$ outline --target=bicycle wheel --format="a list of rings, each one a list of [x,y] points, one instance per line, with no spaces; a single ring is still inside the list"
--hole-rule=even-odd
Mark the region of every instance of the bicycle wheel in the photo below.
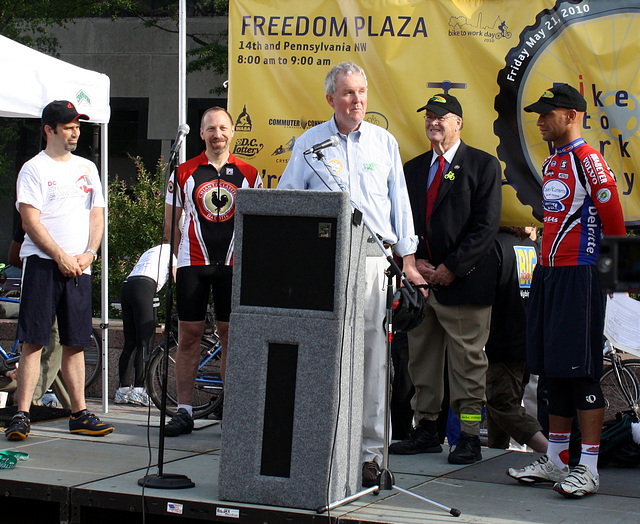
[[[622,361],[622,366],[620,374],[622,385],[618,381],[612,364],[606,365],[603,375],[600,382],[605,399],[605,420],[615,419],[617,413],[637,409],[638,402],[640,401],[640,359],[627,359]],[[626,398],[622,388],[626,390],[635,405],[630,405]]]
[[[100,375],[102,370],[102,345],[101,334],[97,329],[93,329],[92,334],[92,346],[86,347],[84,351],[85,367],[85,389],[89,387]]]
[[[223,388],[220,373],[220,360],[219,343],[216,338],[206,337],[201,340],[201,361],[194,386],[193,407],[193,418],[204,418],[218,408],[222,401],[223,395]],[[154,403],[160,410],[162,397],[162,385],[164,374],[165,350],[164,340],[154,351],[150,360],[146,378],[147,392]],[[168,354],[168,376],[166,413],[171,416],[175,415],[177,406],[177,397],[175,373],[177,344],[172,338]]]

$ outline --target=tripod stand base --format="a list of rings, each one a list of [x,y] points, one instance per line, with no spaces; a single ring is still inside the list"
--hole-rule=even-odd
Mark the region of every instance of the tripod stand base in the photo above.
[[[157,474],[148,475],[138,480],[138,484],[141,486],[156,489],[182,489],[194,487],[196,485],[187,476],[179,474],[165,474],[161,475]]]
[[[393,473],[388,469],[383,469],[380,474],[378,483],[381,490],[391,490],[395,483],[395,479]]]
[[[394,476],[392,472],[387,469],[383,469],[380,475],[380,485],[369,488],[343,499],[334,502],[328,505],[317,508],[316,512],[320,514],[358,499],[365,495],[370,494],[377,495],[380,490],[389,490],[394,489],[400,492],[418,499],[433,505],[441,509],[449,512],[452,516],[457,517],[461,516],[461,511],[455,508],[451,508],[434,501],[393,484],[394,480]]]
[[[377,495],[380,489],[379,486],[373,486],[362,491],[340,500],[334,502],[330,504],[325,506],[321,506],[316,509],[316,513],[320,514],[358,499],[365,495],[372,494]]]

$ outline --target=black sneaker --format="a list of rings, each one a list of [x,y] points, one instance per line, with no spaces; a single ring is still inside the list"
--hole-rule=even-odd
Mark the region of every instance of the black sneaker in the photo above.
[[[367,461],[362,464],[362,487],[371,487],[375,486],[379,484],[379,478],[381,470],[378,465],[375,461]]]
[[[461,432],[457,443],[453,448],[448,457],[448,462],[452,464],[472,464],[478,461],[482,460],[480,440],[478,436],[472,435],[465,432]]]
[[[174,437],[183,434],[188,434],[192,432],[194,425],[193,417],[183,408],[179,408],[177,412],[165,426],[165,436]]]
[[[8,440],[23,440],[30,434],[30,419],[28,413],[22,412],[18,412],[12,418],[9,425],[5,431],[5,435]]]
[[[114,426],[102,421],[95,415],[85,410],[77,417],[71,416],[69,420],[69,432],[76,434],[83,434],[93,436],[104,436],[109,434],[114,431]]]
[[[435,421],[430,421],[422,419],[418,424],[411,432],[408,438],[400,442],[393,443],[389,447],[389,453],[398,454],[406,455],[422,453],[438,453],[442,451],[442,447],[439,438]]]

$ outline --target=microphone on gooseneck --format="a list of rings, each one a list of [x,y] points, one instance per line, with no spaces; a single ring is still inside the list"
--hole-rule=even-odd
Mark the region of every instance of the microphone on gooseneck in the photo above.
[[[315,145],[303,152],[304,156],[311,153],[315,153],[323,149],[330,147],[336,147],[339,143],[339,139],[337,136],[333,135],[326,140]]]

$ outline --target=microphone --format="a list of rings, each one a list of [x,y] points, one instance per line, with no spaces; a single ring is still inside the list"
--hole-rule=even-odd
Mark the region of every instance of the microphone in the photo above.
[[[322,142],[317,144],[303,152],[304,156],[311,153],[316,153],[321,150],[330,147],[336,147],[339,143],[339,139],[337,136],[333,135],[326,140]]]
[[[177,153],[181,146],[186,136],[190,131],[190,127],[186,124],[180,124],[178,128],[178,132],[177,133],[176,138],[170,152],[170,157],[172,157]]]

